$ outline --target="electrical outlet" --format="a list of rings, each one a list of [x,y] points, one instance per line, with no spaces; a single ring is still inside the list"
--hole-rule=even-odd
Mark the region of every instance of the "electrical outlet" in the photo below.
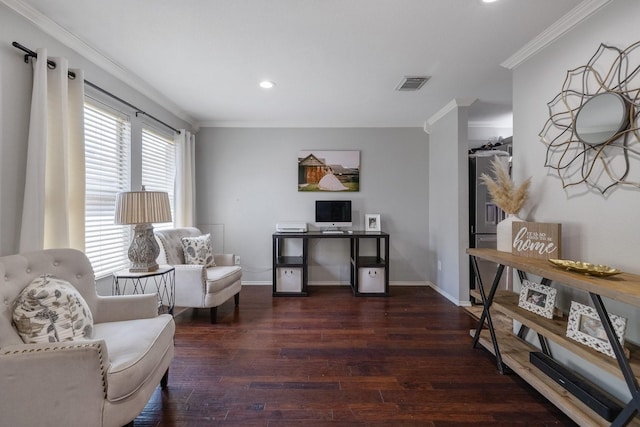
[[[437,267],[438,271],[441,271],[442,269],[442,264],[441,260],[438,260],[437,263]]]
[[[235,261],[235,265],[240,265],[240,256],[236,255],[235,258],[234,263]]]

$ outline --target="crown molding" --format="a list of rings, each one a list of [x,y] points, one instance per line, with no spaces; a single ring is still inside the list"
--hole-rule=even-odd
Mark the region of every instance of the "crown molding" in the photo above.
[[[6,6],[31,22],[38,28],[108,73],[152,100],[179,118],[192,125],[195,120],[170,100],[143,80],[91,46],[34,8],[20,0],[0,0]]]
[[[421,123],[376,122],[340,122],[308,121],[214,121],[204,121],[198,122],[194,125],[199,128],[421,128]]]
[[[455,98],[448,103],[440,110],[434,114],[428,119],[425,121],[423,129],[428,134],[430,134],[433,125],[447,114],[456,108],[461,107],[468,107],[474,103],[478,99],[474,98]]]
[[[528,59],[536,54],[568,32],[577,25],[588,18],[595,13],[601,8],[613,0],[585,0],[577,6],[545,30],[510,57],[499,65],[505,68],[512,70]]]

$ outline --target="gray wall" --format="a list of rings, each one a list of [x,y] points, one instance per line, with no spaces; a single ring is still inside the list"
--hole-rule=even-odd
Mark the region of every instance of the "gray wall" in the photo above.
[[[244,283],[271,283],[271,237],[277,222],[288,221],[314,222],[314,200],[330,198],[353,200],[354,229],[364,229],[364,214],[380,213],[382,229],[390,234],[391,250],[390,280],[396,284],[404,282],[424,284],[428,277],[427,254],[428,230],[428,136],[421,128],[339,128],[323,129],[303,128],[203,128],[196,137],[197,222],[202,229],[212,230],[217,246],[241,256]],[[361,150],[360,192],[348,193],[297,192],[297,153],[304,149],[335,150]],[[348,244],[346,240],[333,241],[313,241],[311,247],[310,283],[345,283],[349,281]]]
[[[517,68],[514,73],[514,170],[517,174],[516,181],[520,181],[528,176],[532,177],[531,197],[522,213],[527,219],[542,222],[562,222],[562,257],[610,265],[629,272],[640,273],[638,262],[638,248],[640,244],[640,229],[637,225],[637,213],[640,206],[640,188],[621,187],[611,192],[605,197],[597,192],[588,192],[583,185],[564,190],[560,181],[554,173],[544,167],[546,148],[538,136],[548,117],[547,103],[560,91],[568,70],[586,64],[603,42],[621,48],[625,48],[638,40],[638,32],[628,31],[637,25],[637,18],[640,14],[640,2],[633,0],[616,0],[565,37]],[[621,307],[634,325],[640,324],[640,317],[637,309],[630,312]],[[640,163],[637,157],[631,159],[631,168],[637,173],[640,169]],[[635,55],[633,67],[638,66],[638,56]],[[606,63],[606,71],[610,64]]]
[[[123,83],[37,28],[28,21],[0,3],[0,201],[0,256],[18,252],[19,233],[21,226],[22,203],[25,175],[26,155],[32,80],[32,68],[22,61],[22,52],[10,45],[15,41],[33,50],[43,47],[47,48],[49,56],[63,56],[69,59],[69,65],[73,68],[82,68],[85,72],[85,78],[177,128],[185,128],[190,129],[190,125],[179,119],[159,105]],[[132,149],[140,151],[140,137],[134,131],[140,128],[145,118],[132,116]],[[140,166],[133,164],[132,175],[132,182],[139,182]],[[156,125],[151,120],[149,124]],[[139,154],[133,154],[139,158]]]
[[[567,71],[586,64],[603,42],[623,49],[638,41],[640,33],[637,29],[640,12],[640,3],[636,0],[615,0],[562,38],[514,69],[514,163],[515,179],[518,183],[528,176],[532,177],[531,197],[522,213],[527,219],[542,222],[558,222],[562,224],[562,258],[605,264],[636,274],[640,273],[638,249],[640,245],[640,228],[638,224],[638,211],[640,207],[640,188],[620,188],[603,197],[600,193],[585,191],[584,185],[564,190],[557,176],[544,167],[546,147],[537,136],[548,118],[547,105],[561,90]],[[622,315],[628,319],[626,339],[640,343],[640,313],[638,308],[604,301],[611,313]],[[599,382],[606,381],[609,377],[585,362],[573,357],[568,357],[566,363]],[[560,291],[560,303],[566,307],[572,299],[587,304],[591,303],[586,293],[575,293],[556,283]],[[631,160],[631,168],[637,172],[640,168],[638,157]],[[639,57],[636,53],[629,68],[637,67]],[[626,388],[619,381],[611,380],[619,390]],[[606,72],[610,64],[606,63],[600,70]]]
[[[469,304],[469,268],[468,257],[465,252],[468,245],[468,176],[467,137],[468,107],[455,107],[432,126],[430,137],[429,166],[430,170],[429,189],[429,280],[437,285],[438,291],[456,304]]]

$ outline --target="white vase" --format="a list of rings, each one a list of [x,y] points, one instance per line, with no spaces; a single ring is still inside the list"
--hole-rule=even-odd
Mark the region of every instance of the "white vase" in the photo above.
[[[497,250],[511,253],[512,251],[513,238],[512,233],[512,226],[513,222],[519,222],[524,220],[519,218],[516,214],[509,214],[506,218],[498,223],[496,227],[497,243]]]

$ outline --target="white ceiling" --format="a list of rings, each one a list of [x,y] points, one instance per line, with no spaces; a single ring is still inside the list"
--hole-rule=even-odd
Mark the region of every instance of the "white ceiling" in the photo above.
[[[2,0],[7,4],[17,2],[32,15],[43,15],[64,29],[53,31],[81,54],[120,70],[127,80],[156,100],[165,98],[173,112],[197,125],[264,126],[420,126],[455,98],[478,99],[470,110],[470,120],[478,124],[502,125],[511,108],[511,71],[501,65],[560,19],[570,15],[590,0],[500,0],[489,5],[477,0],[52,0]],[[405,75],[429,75],[432,79],[418,92],[399,92],[394,89]],[[278,85],[269,92],[257,86],[261,79],[271,79]],[[49,21],[42,16],[32,21]]]

